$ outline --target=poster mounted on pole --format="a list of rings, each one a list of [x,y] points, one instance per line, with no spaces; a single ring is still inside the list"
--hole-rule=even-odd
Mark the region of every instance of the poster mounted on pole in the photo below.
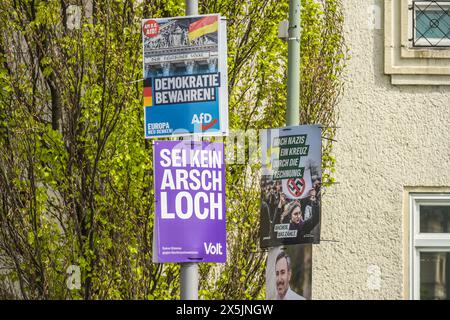
[[[305,125],[303,126],[293,126],[277,129],[269,129],[261,132],[262,165],[260,225],[260,246],[264,248],[282,245],[291,244],[320,243],[321,189],[322,172],[321,167],[321,127],[317,125]]]
[[[193,134],[207,136],[220,136],[228,134],[227,50],[226,31],[226,20],[218,14],[209,15],[153,19],[144,19],[142,23],[144,86],[144,113],[145,137],[149,138],[169,136],[180,136]]]
[[[154,141],[154,172],[155,206],[153,253],[153,262],[161,263],[170,262],[211,262],[226,263],[225,173],[224,152],[224,143],[212,143],[203,141]]]
[[[312,245],[292,245],[284,247],[281,246],[270,248],[268,255],[266,269],[266,300],[310,300],[312,289]]]

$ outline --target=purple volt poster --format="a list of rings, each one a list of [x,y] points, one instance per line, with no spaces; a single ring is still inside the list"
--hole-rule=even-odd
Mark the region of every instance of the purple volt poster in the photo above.
[[[224,152],[223,143],[211,143],[203,141],[154,141],[154,166],[155,210],[153,256],[153,262],[161,263],[168,262],[213,262],[226,263],[225,173]]]

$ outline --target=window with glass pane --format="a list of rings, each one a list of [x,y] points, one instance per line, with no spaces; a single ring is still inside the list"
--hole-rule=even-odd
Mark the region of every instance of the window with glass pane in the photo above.
[[[450,300],[450,193],[431,193],[427,194],[417,193],[410,195],[411,199],[411,252],[411,297],[414,299],[437,300],[443,299]]]
[[[432,206],[420,205],[420,233],[450,233],[450,206]]]
[[[412,11],[413,9],[413,45],[419,47],[450,47],[450,1],[413,1]]]
[[[420,299],[425,300],[446,300],[450,299],[450,252],[420,252]]]

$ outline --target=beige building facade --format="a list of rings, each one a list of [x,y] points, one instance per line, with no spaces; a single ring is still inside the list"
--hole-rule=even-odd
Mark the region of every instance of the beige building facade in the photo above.
[[[313,247],[313,299],[450,299],[450,293],[450,126],[450,47],[444,46],[446,39],[436,45],[439,34],[416,24],[425,22],[435,27],[437,11],[450,9],[450,3],[429,4],[424,1],[394,0],[344,0],[346,39],[351,57],[345,75],[345,91],[339,107],[340,117],[335,147],[337,183],[324,191],[322,211],[322,243]],[[446,28],[447,21],[445,16],[438,21]],[[423,20],[426,13],[430,13],[431,20]]]

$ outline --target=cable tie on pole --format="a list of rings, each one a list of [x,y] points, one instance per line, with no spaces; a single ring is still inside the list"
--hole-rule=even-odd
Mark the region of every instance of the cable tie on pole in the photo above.
[[[135,81],[126,82],[126,84],[132,84],[138,82],[144,81],[143,77],[142,79],[134,80]]]
[[[334,142],[339,142],[337,140],[330,138],[324,137],[320,137],[323,139],[328,140]]]

